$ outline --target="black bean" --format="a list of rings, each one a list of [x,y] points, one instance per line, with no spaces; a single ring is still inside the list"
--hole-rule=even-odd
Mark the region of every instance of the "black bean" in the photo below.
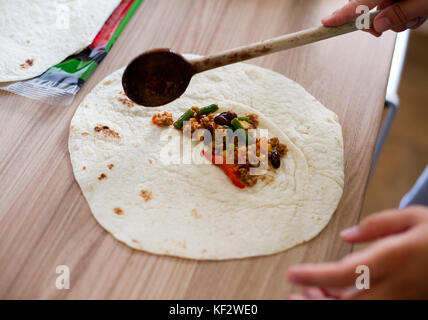
[[[226,119],[231,120],[232,120],[237,117],[237,114],[235,112],[229,111],[228,112],[224,112],[219,115],[221,115],[225,117]]]
[[[273,153],[272,151],[270,158],[272,166],[277,169],[278,168],[280,167],[281,163],[281,161],[280,156],[278,152],[274,151]]]
[[[226,125],[230,124],[230,121],[225,117],[221,114],[219,115],[214,118],[214,122],[219,125]]]

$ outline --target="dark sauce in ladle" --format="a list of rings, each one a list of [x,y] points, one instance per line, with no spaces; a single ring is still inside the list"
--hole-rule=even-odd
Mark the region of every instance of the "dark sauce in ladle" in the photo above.
[[[185,91],[189,83],[191,78],[195,73],[191,64],[182,56],[169,49],[158,49],[146,52],[134,59],[125,70],[122,79],[123,88],[127,96],[136,103],[145,106],[151,107],[164,105],[180,97]]]

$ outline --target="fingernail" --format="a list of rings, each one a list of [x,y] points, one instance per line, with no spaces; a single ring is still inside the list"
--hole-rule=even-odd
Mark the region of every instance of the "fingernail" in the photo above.
[[[323,18],[322,21],[328,20],[334,17],[337,12],[337,10],[336,10],[329,15]]]
[[[323,18],[322,21],[325,21],[331,19],[333,17],[334,13],[331,14]]]
[[[381,17],[383,18],[375,19],[374,24],[374,28],[376,32],[381,33],[389,29],[391,26],[392,25],[390,20],[386,17]]]
[[[353,226],[353,227],[348,228],[342,231],[340,235],[343,237],[355,237],[358,233],[358,228],[357,226]]]

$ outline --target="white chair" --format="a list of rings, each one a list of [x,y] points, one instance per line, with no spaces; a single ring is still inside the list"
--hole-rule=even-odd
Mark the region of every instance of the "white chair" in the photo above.
[[[412,205],[423,205],[428,206],[428,166],[427,166],[412,188],[402,199],[399,205],[399,208],[403,208]]]

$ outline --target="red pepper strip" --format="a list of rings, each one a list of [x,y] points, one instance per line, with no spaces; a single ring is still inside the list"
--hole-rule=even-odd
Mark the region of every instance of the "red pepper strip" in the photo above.
[[[245,184],[243,184],[238,178],[239,176],[239,172],[236,166],[228,164],[223,163],[224,162],[224,158],[222,156],[222,163],[217,163],[216,164],[215,158],[217,157],[213,157],[212,156],[210,160],[210,155],[204,150],[202,150],[203,155],[215,165],[221,169],[223,170],[223,171],[229,178],[235,186],[242,189],[245,188]]]

